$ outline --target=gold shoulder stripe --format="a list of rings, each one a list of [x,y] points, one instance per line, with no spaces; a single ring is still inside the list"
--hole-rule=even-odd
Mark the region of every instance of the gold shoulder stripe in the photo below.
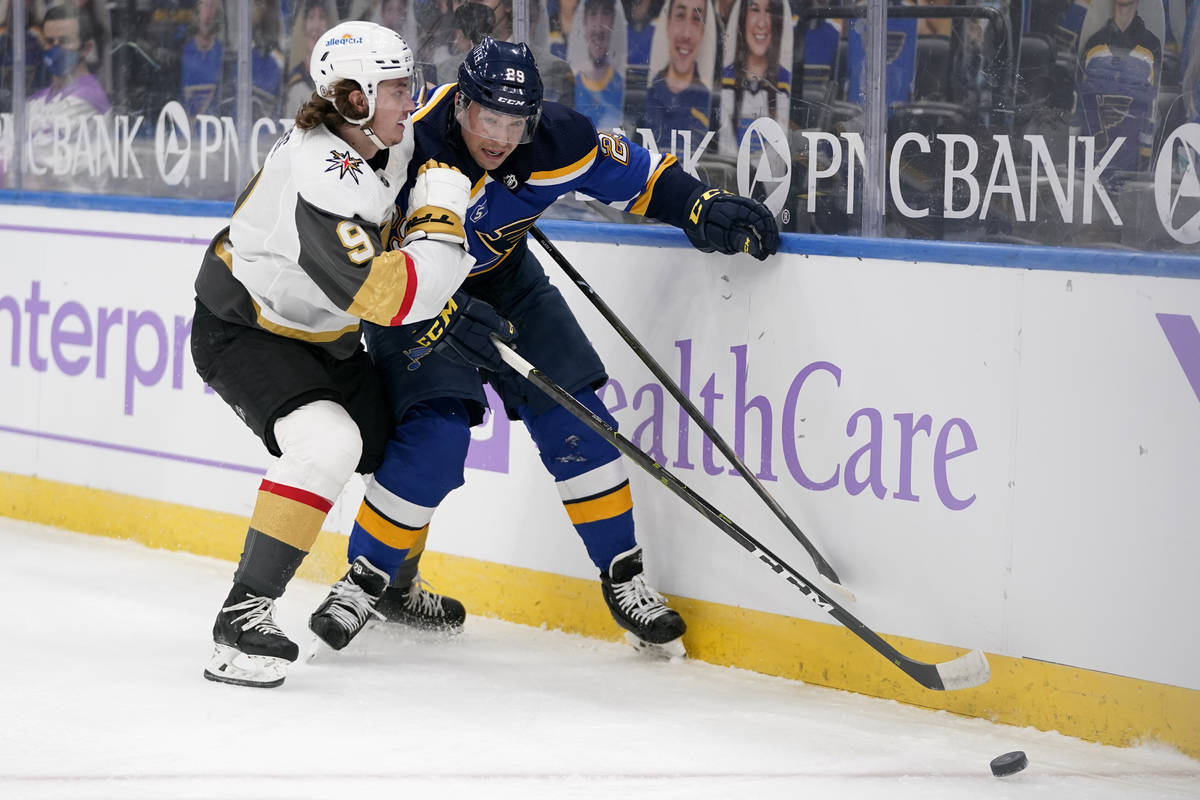
[[[232,260],[233,258],[228,235],[222,237],[214,244],[213,251],[216,256],[222,261],[231,272],[233,268]]]
[[[570,175],[586,167],[595,160],[598,151],[598,147],[593,147],[587,154],[575,162],[567,166],[553,170],[532,172],[528,182],[539,181],[552,180]]]
[[[709,117],[698,109],[694,108],[689,110],[693,116],[703,124],[706,129],[709,125]]]
[[[441,102],[448,94],[451,89],[457,84],[450,83],[442,86],[437,89],[431,99],[423,106],[410,116],[410,122],[414,123],[418,121]]]
[[[670,154],[663,156],[661,162],[648,181],[645,189],[630,209],[631,214],[644,216],[648,208],[654,187],[658,179],[666,168],[673,164],[678,160]]]
[[[391,250],[381,254],[372,259],[369,273],[356,293],[346,313],[382,325],[389,325],[404,304],[409,290],[410,271],[409,258],[403,250]]]

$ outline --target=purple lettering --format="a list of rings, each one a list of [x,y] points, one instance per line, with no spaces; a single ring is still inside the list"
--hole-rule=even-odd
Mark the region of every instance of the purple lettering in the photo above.
[[[611,378],[596,391],[597,396],[608,410],[610,414],[614,414],[628,405],[626,395],[622,386],[617,380]],[[605,397],[611,392],[613,396],[611,404]]]
[[[694,465],[688,460],[689,417],[680,405],[679,414],[678,456],[672,466],[682,469],[693,469]],[[680,350],[680,379],[679,386],[684,397],[690,397],[691,361],[692,343],[690,339],[677,340],[674,345]]]
[[[485,414],[483,422],[485,426],[491,424],[491,435],[483,439],[472,436],[465,462],[465,467],[508,474],[509,468],[509,449],[511,423],[506,414],[501,399],[486,383],[483,388],[489,407]]]
[[[859,419],[868,420],[868,442],[853,452],[846,462],[844,475],[847,492],[852,496],[856,496],[869,486],[876,497],[882,499],[887,493],[882,481],[882,414],[875,408],[861,408],[852,415],[846,425],[847,436],[853,436],[857,429]],[[864,456],[869,456],[869,474],[865,480],[858,478],[857,465]]]
[[[127,322],[125,399],[125,415],[133,415],[133,387],[134,381],[144,386],[154,386],[162,377],[165,371],[168,356],[167,347],[167,333],[164,324],[159,316],[151,311],[129,312]],[[143,326],[148,326],[154,334],[157,345],[155,352],[153,366],[148,370],[142,367],[137,356],[137,340]]]
[[[172,349],[172,388],[181,390],[183,386],[184,358],[184,347],[190,340],[190,335],[192,327],[192,319],[175,316],[174,321],[174,345]]]
[[[723,398],[723,394],[716,392],[715,386],[716,378],[715,374],[708,379],[699,395],[703,400],[703,414],[706,421],[712,426],[714,418],[716,401]],[[710,475],[717,475],[725,472],[725,467],[714,464],[713,453],[713,443],[705,436],[702,445],[702,462],[705,472]]]
[[[8,296],[0,297],[0,310],[7,310],[11,313],[12,327],[11,365],[15,367],[19,366],[20,362],[20,335],[21,331],[20,322],[21,317],[20,312],[20,304],[15,298]]]
[[[813,482],[806,474],[800,464],[797,445],[796,416],[799,394],[807,378],[813,373],[819,370],[827,372],[834,376],[836,385],[840,386],[841,376],[840,368],[829,362],[813,362],[804,367],[797,375],[791,384],[786,395],[781,424],[782,447],[786,465],[794,480],[803,487],[818,491],[831,489],[838,484],[840,469],[840,465],[836,465],[832,475],[828,480],[821,482]]]
[[[51,352],[55,363],[59,370],[68,375],[74,376],[83,372],[90,362],[90,356],[84,355],[74,359],[69,359],[64,356],[62,350],[64,345],[71,345],[88,347],[92,346],[92,332],[91,323],[86,310],[80,303],[69,301],[62,304],[55,313],[51,325]],[[78,320],[80,330],[64,330],[66,322],[73,318]]]
[[[917,432],[922,432],[931,436],[932,417],[925,413],[914,423],[912,413],[894,414],[894,419],[900,424],[901,432],[899,466],[899,488],[892,496],[897,499],[918,502],[920,497],[912,493],[911,486],[912,464],[912,440]]]
[[[746,401],[748,372],[747,345],[740,345],[730,348],[735,358],[734,448],[736,456],[745,463],[745,444],[746,412],[752,408],[758,411],[760,416],[760,457],[761,469],[756,474],[759,479],[777,481],[777,477],[771,470],[772,418],[773,414],[769,401],[763,395],[757,395]],[[734,467],[729,473],[736,475],[739,471]]]
[[[636,411],[641,408],[643,395],[650,397],[651,415],[638,425],[633,432],[632,440],[635,445],[644,451],[660,464],[667,461],[664,449],[664,410],[665,406],[664,389],[657,384],[651,383],[641,387],[635,392],[631,407]],[[649,428],[651,440],[648,446],[641,440]]]
[[[44,372],[48,364],[47,360],[38,351],[38,317],[49,312],[49,302],[40,299],[40,282],[32,281],[30,297],[26,301],[24,306],[29,318],[29,353],[30,365],[35,371]]]
[[[1200,399],[1200,331],[1192,317],[1184,315],[1156,313],[1160,325],[1197,398]]]
[[[123,310],[119,308],[110,310],[102,307],[98,310],[97,319],[97,333],[96,376],[100,378],[106,377],[107,367],[108,335],[111,328],[122,324],[124,316]]]
[[[975,436],[969,424],[961,418],[952,418],[946,422],[940,430],[936,441],[933,466],[936,489],[940,500],[950,510],[962,510],[970,506],[977,499],[974,494],[964,500],[958,500],[951,491],[946,472],[946,465],[949,460],[975,451],[977,447]],[[946,448],[951,430],[956,428],[960,431],[964,444],[961,448],[949,452]]]

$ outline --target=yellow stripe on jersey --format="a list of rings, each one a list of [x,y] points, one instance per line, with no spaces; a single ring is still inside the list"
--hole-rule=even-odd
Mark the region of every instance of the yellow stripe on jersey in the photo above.
[[[263,316],[261,306],[250,296],[250,300],[256,315],[256,324],[264,330],[274,334],[298,340],[316,343],[333,342],[346,335],[356,333],[361,326],[356,322],[341,329],[330,331],[312,332],[293,328],[275,323]],[[213,248],[213,253],[233,272],[233,255],[229,245],[229,240],[227,236],[216,242]]]
[[[527,184],[546,184],[551,185],[565,182],[577,176],[577,174],[587,169],[594,162],[598,152],[598,147],[593,147],[590,152],[573,164],[554,170],[532,172]]]
[[[490,178],[490,176],[486,173],[472,186],[468,201],[468,209],[477,202]]]
[[[422,540],[428,529],[428,524],[418,529],[405,528],[385,518],[365,503],[361,505],[355,520],[358,525],[372,537],[389,547],[402,550],[407,550],[413,547],[418,540]]]
[[[443,100],[452,88],[458,84],[450,83],[442,86],[435,90],[434,94],[427,103],[410,115],[409,120],[410,124],[418,121]]]
[[[572,524],[576,525],[610,519],[631,510],[633,506],[629,483],[626,481],[606,494],[582,500],[563,502]]]
[[[360,329],[360,324],[356,322],[339,330],[314,332],[300,330],[277,324],[263,317],[259,304],[252,300],[257,316],[256,323],[263,329],[271,333],[289,338],[315,343],[333,342],[348,334],[356,334]]]
[[[234,217],[244,204],[249,200],[257,186],[262,174],[261,168],[253,177],[249,183],[243,191],[242,195],[239,199],[233,212]]]
[[[632,214],[644,216],[648,208],[654,187],[657,181],[665,169],[678,161],[673,155],[667,154],[662,157],[658,167],[652,174],[650,178],[647,182],[646,187],[642,194],[638,196],[628,212]]]
[[[382,325],[389,325],[404,304],[409,279],[408,257],[403,250],[391,250],[376,256],[371,262],[371,268],[366,278],[356,293],[346,313]]]
[[[698,109],[693,108],[689,111],[696,119],[700,121],[705,128],[709,128],[709,119],[707,115],[703,113]]]
[[[614,69],[610,64],[600,79],[594,80],[587,76],[585,72],[579,72],[576,76],[577,80],[581,80],[584,86],[589,90],[595,92],[601,92],[606,88],[612,79]]]

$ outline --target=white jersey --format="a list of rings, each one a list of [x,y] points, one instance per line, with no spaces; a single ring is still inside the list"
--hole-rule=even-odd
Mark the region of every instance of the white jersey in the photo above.
[[[400,250],[385,251],[393,226],[398,224],[395,199],[405,181],[412,152],[412,135],[367,162],[349,144],[322,126],[305,131],[294,129],[281,137],[238,199],[230,226],[213,238],[195,284],[199,300],[220,318],[322,346],[338,357],[346,357],[358,346],[361,319],[390,326],[432,318],[440,311],[475,263],[462,245],[428,238],[416,240]]]

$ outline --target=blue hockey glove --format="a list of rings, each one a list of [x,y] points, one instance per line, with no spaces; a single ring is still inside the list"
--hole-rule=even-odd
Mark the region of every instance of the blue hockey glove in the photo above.
[[[447,307],[450,311],[449,321],[445,325],[445,331],[434,346],[435,352],[453,361],[469,366],[499,373],[504,363],[490,339],[490,334],[495,333],[501,341],[508,343],[517,337],[517,331],[513,324],[499,315],[491,305],[460,290],[453,297]]]
[[[762,261],[778,251],[779,233],[777,223],[770,212],[763,204],[720,189],[702,187],[695,192],[689,202],[687,218],[683,228],[693,246],[704,252],[747,253]]]

